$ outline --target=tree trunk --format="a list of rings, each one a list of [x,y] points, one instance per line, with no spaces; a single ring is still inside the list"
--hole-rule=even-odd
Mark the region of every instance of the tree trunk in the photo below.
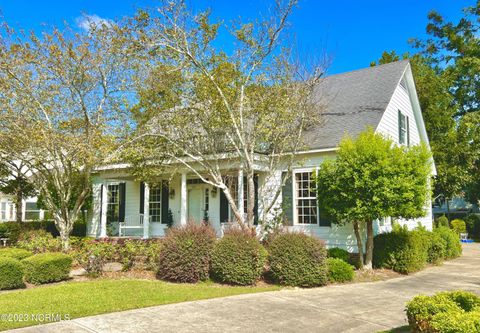
[[[366,257],[364,269],[369,270],[373,269],[372,259],[373,261],[373,246],[374,248],[373,241],[374,236],[373,233],[373,220],[372,222],[371,220],[366,222],[367,228],[367,234],[366,253]]]
[[[67,223],[63,221],[62,220],[59,224],[61,223],[62,226],[58,228],[59,230],[60,237],[63,251],[66,252],[70,249],[70,242],[69,235],[70,237],[70,232],[66,226]]]
[[[17,223],[21,223],[22,222],[23,204],[23,198],[21,190],[17,189],[15,196],[15,201],[16,217],[16,221]]]
[[[359,255],[359,268],[362,269],[364,268],[364,261],[363,248],[363,244],[359,229],[359,224],[356,220],[353,224],[355,235],[357,242],[358,251]]]
[[[254,218],[255,196],[255,192],[254,179],[253,172],[247,175],[247,194],[248,198],[247,203],[247,223],[251,228],[254,224]]]

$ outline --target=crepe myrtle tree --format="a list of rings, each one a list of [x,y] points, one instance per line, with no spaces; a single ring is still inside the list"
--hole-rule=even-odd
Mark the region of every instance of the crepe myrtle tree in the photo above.
[[[309,66],[300,66],[282,35],[297,1],[276,1],[271,16],[261,21],[238,23],[226,26],[219,22],[211,23],[209,11],[194,13],[181,1],[173,2],[163,1],[164,5],[151,12],[142,11],[136,16],[133,43],[136,49],[144,49],[138,54],[144,67],[137,73],[139,101],[132,109],[132,116],[137,124],[121,150],[120,158],[132,161],[133,170],[143,178],[166,172],[160,165],[176,164],[194,174],[204,182],[222,190],[233,212],[235,221],[243,228],[250,229],[254,222],[254,171],[257,166],[263,171],[268,184],[278,166],[288,170],[297,151],[303,148],[302,133],[307,127],[318,121],[319,104],[312,96],[314,88],[324,72],[323,61],[311,61]],[[225,177],[240,168],[246,180],[246,217],[237,202],[232,177]],[[271,187],[264,186],[258,190],[272,192],[274,200],[263,202],[261,222],[272,208],[281,191],[281,183]],[[216,47],[219,33],[231,33],[233,51],[227,53]]]
[[[318,194],[319,209],[325,211],[332,219],[335,224],[352,224],[357,242],[361,266],[366,269],[372,269],[373,243],[373,221],[386,217],[417,218],[425,215],[425,208],[431,195],[430,186],[430,178],[432,169],[431,154],[424,144],[408,147],[395,145],[392,141],[376,133],[372,129],[368,129],[355,139],[347,136],[340,142],[337,158],[327,160],[320,165],[316,179]],[[366,228],[366,254],[364,259],[362,232]]]
[[[90,178],[92,170],[105,156],[116,130],[122,122],[121,114],[129,71],[125,69],[129,50],[125,49],[122,41],[125,31],[120,26],[105,22],[97,23],[91,22],[88,31],[78,31],[67,26],[63,29],[53,28],[38,36],[33,32],[27,35],[16,31],[4,24],[0,37],[0,102],[2,106],[0,113],[0,157],[21,162],[31,175],[30,179],[41,195],[43,205],[51,213],[65,250],[69,249],[69,236],[90,194],[91,188]]]

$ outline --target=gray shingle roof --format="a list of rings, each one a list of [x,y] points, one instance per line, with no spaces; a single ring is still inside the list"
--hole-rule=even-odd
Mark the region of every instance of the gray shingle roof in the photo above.
[[[315,98],[319,100],[322,111],[320,124],[305,132],[304,139],[309,149],[333,148],[338,146],[339,142],[346,133],[354,137],[369,126],[375,129],[379,123],[384,112],[390,100],[408,65],[408,60],[405,60],[325,77],[315,90]]]

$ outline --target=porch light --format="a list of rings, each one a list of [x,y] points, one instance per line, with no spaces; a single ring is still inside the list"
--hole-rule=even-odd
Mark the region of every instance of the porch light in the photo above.
[[[175,197],[175,190],[172,188],[170,188],[169,191],[169,198],[172,199]]]

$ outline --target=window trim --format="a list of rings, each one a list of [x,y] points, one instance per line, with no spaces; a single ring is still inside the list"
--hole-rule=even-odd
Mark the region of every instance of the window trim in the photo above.
[[[161,183],[159,184],[155,184],[155,186],[151,186],[150,188],[149,199],[149,210],[148,214],[150,222],[151,223],[163,223],[162,216],[162,197],[163,193],[162,189],[162,185]],[[159,216],[159,221],[153,221],[152,218],[153,214],[151,214],[152,204],[152,203],[157,204],[159,204],[159,214],[154,216]],[[153,190],[157,191],[157,189],[160,193],[159,197],[159,201],[152,201],[152,192]]]
[[[109,223],[116,223],[120,222],[118,221],[120,217],[120,200],[121,202],[120,193],[120,182],[110,182],[106,184],[107,198],[107,210],[106,208],[107,221],[108,223],[109,214],[109,207],[114,204],[118,206],[118,214],[117,221],[110,221]],[[110,191],[109,186],[117,186],[117,202],[115,203],[111,203],[110,200]]]
[[[405,113],[398,109],[398,142],[400,145],[404,145],[408,147],[410,146],[410,117]],[[402,118],[403,116],[404,128],[402,128],[401,123]],[[403,141],[401,134],[404,133]]]
[[[298,220],[299,216],[298,215],[297,204],[298,198],[297,187],[296,174],[303,173],[312,173],[318,170],[318,167],[313,167],[309,168],[301,168],[292,170],[292,188],[293,210],[293,226],[312,227],[320,227],[319,222],[319,218],[318,213],[319,211],[317,203],[316,207],[317,213],[316,219],[316,223],[310,223],[312,224],[304,223],[299,223]]]

